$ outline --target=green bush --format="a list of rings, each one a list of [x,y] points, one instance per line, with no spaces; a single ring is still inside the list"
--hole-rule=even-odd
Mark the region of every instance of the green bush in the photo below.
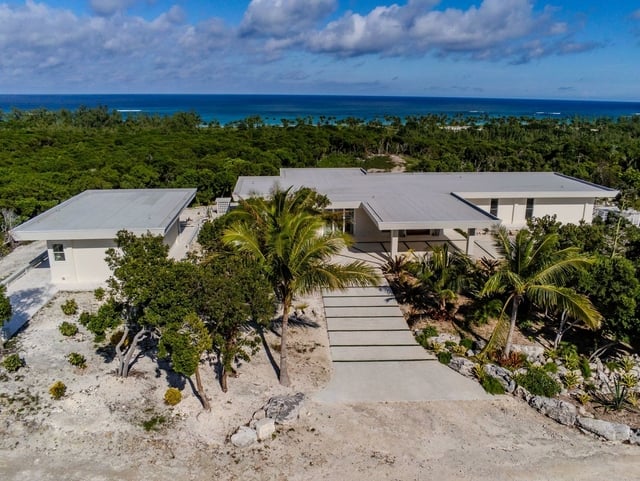
[[[176,405],[182,401],[182,395],[180,390],[176,388],[168,388],[164,395],[164,399],[165,403],[172,406]]]
[[[71,352],[67,357],[69,363],[74,366],[78,367],[82,369],[86,368],[86,358],[81,354],[75,352]]]
[[[72,315],[76,314],[78,310],[78,306],[76,301],[74,300],[76,299],[70,299],[61,305],[62,312],[66,315]]]
[[[439,362],[443,364],[448,365],[450,362],[452,357],[452,353],[448,351],[440,351],[442,352],[438,352],[437,357]]]
[[[554,374],[558,372],[558,365],[554,362],[547,362],[542,368],[545,372]]]
[[[472,339],[466,338],[462,338],[464,339],[461,339],[459,344],[467,350],[471,349],[473,346],[474,342]]]
[[[104,288],[100,287],[99,287],[94,290],[94,298],[98,301],[102,301],[104,298],[106,293]]]
[[[429,348],[428,341],[429,338],[437,336],[438,332],[434,325],[427,325],[421,332],[416,335],[416,340],[422,347]]]
[[[63,336],[69,337],[74,335],[78,333],[78,329],[77,324],[65,321],[59,325],[59,330]]]
[[[25,365],[25,361],[16,353],[14,353],[4,358],[2,362],[3,367],[9,372],[15,372]]]
[[[61,381],[56,381],[55,383],[50,386],[49,391],[50,394],[53,399],[57,400],[63,397],[66,393],[67,388],[65,384]]]
[[[482,377],[481,384],[484,389],[488,393],[493,395],[504,394],[505,392],[504,388],[497,378],[487,375]]]
[[[584,379],[588,379],[592,376],[592,372],[590,367],[588,358],[584,356],[580,357],[580,362],[579,367],[581,372]]]
[[[94,334],[96,338],[96,342],[103,340],[107,330],[117,327],[121,322],[120,314],[122,307],[113,301],[108,301],[102,305],[95,314],[83,313],[80,317],[80,321],[88,330]]]
[[[553,397],[561,392],[561,387],[558,382],[557,382],[547,374],[543,368],[529,368],[526,374],[520,374],[515,377],[516,382],[533,394],[549,397]]]

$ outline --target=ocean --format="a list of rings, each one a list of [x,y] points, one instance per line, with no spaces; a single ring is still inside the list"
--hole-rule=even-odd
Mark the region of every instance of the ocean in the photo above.
[[[565,119],[579,118],[583,119],[608,118],[617,119],[623,117],[640,116],[640,102],[562,100],[407,97],[300,95],[231,95],[133,94],[83,95],[0,95],[0,110],[7,112],[14,108],[21,110],[31,110],[43,108],[51,110],[74,110],[82,106],[88,107],[105,106],[110,110],[120,111],[123,116],[136,115],[171,115],[177,112],[197,112],[204,122],[217,121],[223,125],[257,115],[267,124],[280,124],[283,119],[294,121],[299,118],[312,119],[314,123],[324,119],[341,119],[352,117],[367,121],[377,119],[383,121],[388,116],[404,119],[409,116],[419,116],[432,114],[443,115],[450,119],[476,117],[523,117]]]

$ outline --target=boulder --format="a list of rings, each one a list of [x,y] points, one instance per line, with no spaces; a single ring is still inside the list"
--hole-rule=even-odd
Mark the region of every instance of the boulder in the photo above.
[[[630,439],[631,431],[630,427],[625,424],[615,423],[602,420],[585,417],[578,417],[576,421],[577,426],[610,441],[626,441]]]
[[[521,345],[515,344],[512,346],[512,350],[524,354],[529,362],[544,362],[544,353],[545,351],[543,347],[538,345]]]
[[[531,399],[532,395],[527,389],[521,386],[517,386],[513,394],[517,397],[524,400],[525,402],[529,403],[530,399]]]
[[[273,419],[276,424],[281,424],[285,425],[294,423],[299,418],[299,412],[302,406],[305,397],[303,393],[298,393],[292,396],[287,396],[285,395],[272,397],[263,408],[267,417]]]
[[[242,448],[247,447],[253,444],[258,440],[256,431],[246,426],[241,426],[231,437],[231,442],[234,446]]]
[[[453,356],[449,364],[449,367],[461,374],[467,377],[471,378],[475,378],[474,367],[475,363],[468,359],[463,357]]]
[[[262,441],[270,438],[275,431],[275,423],[273,419],[269,418],[263,418],[265,419],[258,420],[255,424],[255,432],[256,430],[258,440]]]
[[[569,426],[573,426],[575,424],[577,416],[576,407],[571,403],[556,399],[544,397],[545,396],[532,396],[528,404],[541,413],[561,424]]]
[[[632,430],[630,434],[629,440],[630,444],[639,445],[640,445],[640,429],[636,430]]]
[[[512,373],[508,370],[499,366],[492,364],[485,364],[483,368],[486,374],[496,378],[508,393],[512,393],[516,389],[516,384],[512,377]]]
[[[436,336],[428,338],[429,343],[437,343],[443,345],[447,342],[454,342],[458,345],[461,339],[458,335],[443,333]]]

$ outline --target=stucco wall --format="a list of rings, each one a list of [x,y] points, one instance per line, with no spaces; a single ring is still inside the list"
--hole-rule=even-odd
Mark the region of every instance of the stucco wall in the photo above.
[[[71,285],[78,287],[83,284],[98,284],[104,281],[112,274],[105,261],[107,248],[115,246],[115,241],[105,239],[103,240],[62,240],[48,241],[47,244],[52,282],[61,285]],[[65,261],[55,260],[53,249],[53,244],[62,244],[64,247]]]
[[[365,242],[390,241],[390,233],[381,233],[365,211],[361,208],[357,208],[355,211],[355,226],[354,237],[356,241]]]

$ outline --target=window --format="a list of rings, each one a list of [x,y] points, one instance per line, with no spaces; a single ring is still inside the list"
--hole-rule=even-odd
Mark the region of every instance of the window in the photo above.
[[[66,261],[65,257],[64,248],[63,244],[53,244],[52,249],[53,251],[54,261]]]
[[[430,229],[429,231],[429,235],[435,237],[439,237],[441,234],[441,229]]]
[[[498,211],[499,200],[497,198],[493,198],[492,200],[491,198],[490,210],[490,214],[496,217],[497,217]]]
[[[531,219],[533,216],[534,203],[534,199],[532,198],[528,198],[530,199],[527,199],[525,215],[526,220],[527,219]]]
[[[353,235],[355,230],[355,209],[329,209],[325,211],[325,218],[327,218],[329,230],[333,232],[341,232]]]

